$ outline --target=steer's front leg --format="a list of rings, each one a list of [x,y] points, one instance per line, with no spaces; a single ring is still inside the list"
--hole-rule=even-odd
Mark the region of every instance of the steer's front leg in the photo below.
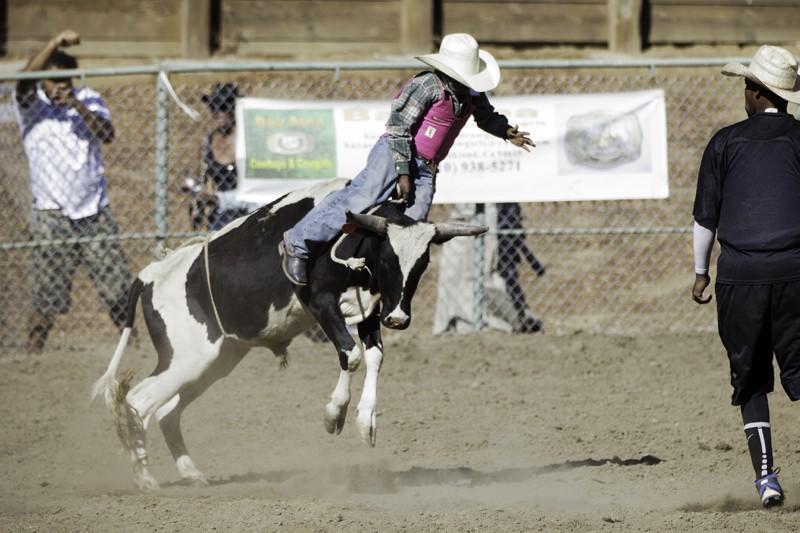
[[[338,297],[329,293],[313,294],[308,303],[308,307],[337,351],[341,369],[338,382],[325,409],[324,421],[326,432],[339,434],[344,425],[350,400],[350,387],[352,375],[357,369],[361,361],[362,356],[361,349],[356,343],[348,331],[346,324],[339,310]]]
[[[357,426],[363,442],[370,446],[375,446],[377,429],[377,390],[378,378],[383,360],[383,347],[380,332],[380,325],[379,314],[377,309],[368,319],[358,325],[359,336],[363,344],[366,367],[366,375],[361,398],[357,408]]]

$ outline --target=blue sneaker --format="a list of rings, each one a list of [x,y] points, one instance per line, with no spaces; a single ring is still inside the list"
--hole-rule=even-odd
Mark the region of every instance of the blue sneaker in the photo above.
[[[770,507],[782,504],[784,499],[784,493],[778,481],[777,476],[779,469],[776,469],[776,471],[760,479],[756,480],[755,485],[764,507]]]

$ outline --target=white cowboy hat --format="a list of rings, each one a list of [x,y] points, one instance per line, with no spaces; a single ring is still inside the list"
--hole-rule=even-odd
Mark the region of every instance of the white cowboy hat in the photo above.
[[[798,63],[794,56],[784,48],[768,45],[762,45],[757,51],[748,68],[741,64],[735,62],[729,63],[723,67],[722,74],[729,76],[742,76],[768,89],[789,102],[800,103],[800,76],[798,76]]]
[[[442,72],[478,92],[484,92],[494,89],[500,82],[500,72],[498,64],[491,54],[479,48],[475,39],[470,34],[459,33],[446,35],[441,42],[439,53],[420,56],[415,58]]]

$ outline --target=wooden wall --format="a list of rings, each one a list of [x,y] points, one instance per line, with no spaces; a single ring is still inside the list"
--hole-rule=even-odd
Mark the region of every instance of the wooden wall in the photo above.
[[[605,45],[613,51],[638,51],[649,45],[722,44],[751,45],[769,43],[795,47],[800,46],[800,0],[441,0],[443,7],[443,33],[465,31],[473,34],[479,42],[547,44]]]
[[[206,57],[208,53],[210,0],[9,0],[7,4],[7,52],[9,56],[28,57],[40,49],[44,43],[65,28],[73,29],[82,35],[80,57]]]
[[[654,44],[786,44],[797,46],[800,41],[800,0],[650,0],[650,22],[649,41]]]
[[[159,58],[203,58],[213,54],[245,57],[335,57],[337,53],[361,52],[364,59],[388,55],[405,56],[433,51],[437,35],[455,32],[471,32],[481,44],[538,45],[587,45],[605,47],[612,51],[635,53],[650,45],[721,44],[755,45],[767,42],[792,48],[800,45],[800,0],[80,0],[7,0],[7,55],[27,58],[61,29],[69,27],[83,34],[80,56]],[[219,50],[212,50],[212,36]]]
[[[255,55],[334,54],[338,52],[360,52],[367,58],[371,55],[422,53],[429,52],[433,28],[432,13],[434,0],[222,0],[222,28],[221,53],[245,56]]]
[[[602,44],[608,41],[608,17],[607,0],[521,0],[514,1],[496,0],[443,0],[442,5],[443,34],[459,32],[471,33],[479,42],[512,43],[563,43]]]

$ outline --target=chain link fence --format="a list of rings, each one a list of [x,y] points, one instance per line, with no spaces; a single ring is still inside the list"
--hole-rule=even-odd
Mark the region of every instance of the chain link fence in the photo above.
[[[465,208],[473,220],[480,215],[494,230],[478,244],[485,259],[478,297],[471,302],[475,313],[463,318],[467,329],[486,326],[520,332],[537,331],[534,321],[542,321],[545,333],[566,334],[580,330],[630,334],[651,331],[694,331],[715,329],[714,310],[693,305],[689,295],[693,274],[691,215],[697,168],[705,144],[716,129],[745,117],[739,84],[718,74],[727,58],[700,62],[626,63],[515,62],[502,64],[504,78],[494,95],[569,94],[631,91],[661,88],[666,96],[670,198],[662,200],[530,203],[492,206],[435,205],[430,217],[434,222],[457,218]],[[116,133],[114,141],[101,147],[111,209],[120,233],[106,238],[120,243],[133,274],[157,258],[160,248],[174,248],[199,231],[192,221],[197,198],[180,187],[188,179],[199,181],[204,172],[202,150],[205,137],[215,127],[203,97],[218,83],[236,83],[240,96],[312,100],[389,99],[418,68],[415,63],[391,65],[290,64],[162,66],[77,71],[76,86],[86,85],[98,91],[110,109]],[[0,349],[7,353],[25,349],[32,309],[33,259],[37,251],[64,245],[63,241],[34,239],[30,232],[32,212],[28,165],[14,113],[13,89],[21,75],[6,75],[0,86],[0,136],[3,140],[0,266],[4,279],[0,302]],[[48,340],[47,349],[84,350],[117,339],[117,330],[96,289],[89,271],[78,263],[71,285],[69,311],[57,316]],[[474,266],[473,243],[461,253],[445,253],[437,247],[414,301],[413,335],[426,335],[459,328],[458,323],[436,324],[438,314],[456,286],[441,282],[445,273]],[[184,105],[201,113],[197,121],[181,109],[169,93],[170,85]],[[81,250],[104,236],[67,242]],[[532,255],[508,253],[510,243],[523,244]],[[515,219],[497,222],[510,209]]]

